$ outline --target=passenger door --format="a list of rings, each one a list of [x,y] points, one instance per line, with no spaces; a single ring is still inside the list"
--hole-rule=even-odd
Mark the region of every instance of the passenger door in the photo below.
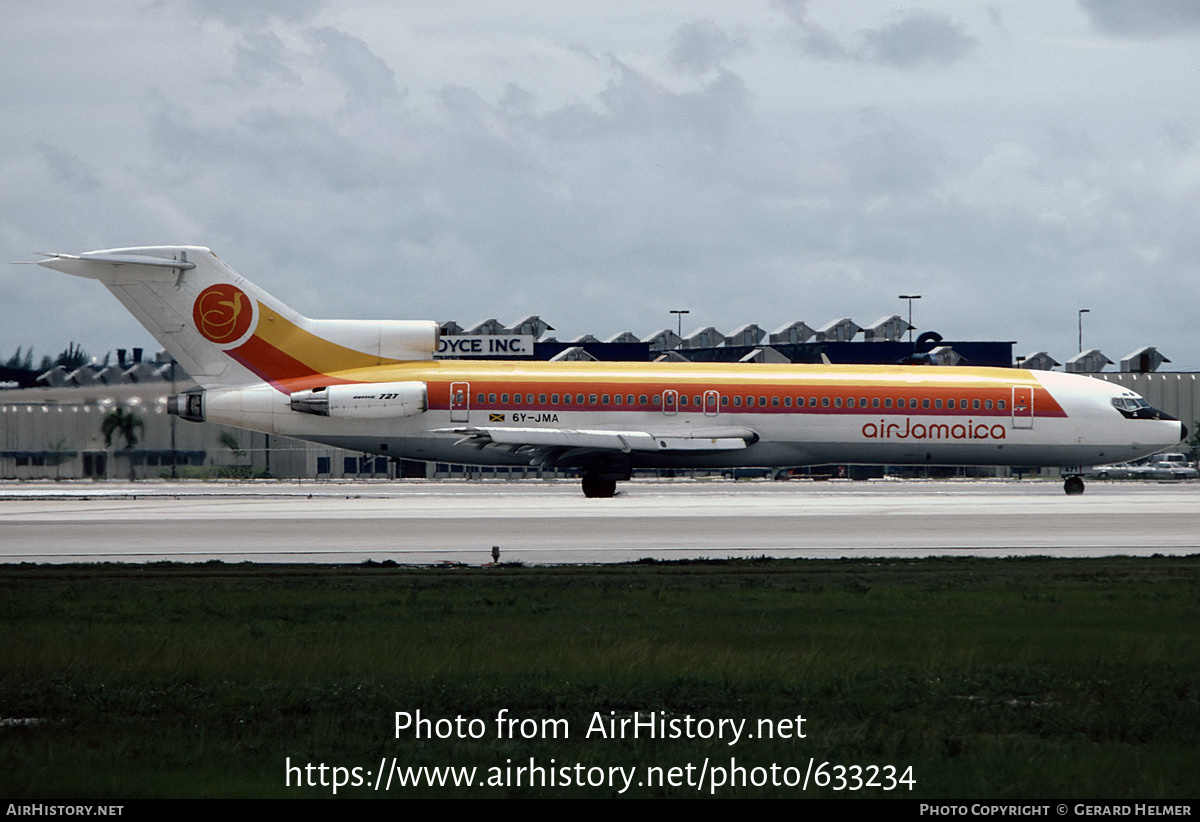
[[[469,422],[470,387],[468,382],[453,382],[450,389],[450,421],[455,422]]]
[[[1017,429],[1029,429],[1033,428],[1034,412],[1034,398],[1032,386],[1012,386],[1012,428]]]

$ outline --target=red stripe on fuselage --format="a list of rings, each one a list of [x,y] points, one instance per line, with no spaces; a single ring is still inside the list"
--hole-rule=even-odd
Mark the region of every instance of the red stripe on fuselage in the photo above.
[[[349,384],[353,381],[335,377],[315,371],[309,366],[267,343],[255,335],[237,348],[228,352],[234,359],[280,391],[286,394],[302,390],[331,385]]]
[[[863,385],[827,384],[698,383],[657,381],[642,383],[634,381],[576,382],[488,379],[435,381],[428,382],[430,409],[449,408],[451,382],[468,382],[471,390],[470,407],[490,410],[545,411],[662,412],[663,391],[673,391],[689,400],[674,406],[679,413],[703,412],[703,395],[709,390],[718,392],[719,413],[798,414],[1012,417],[1011,385],[982,387],[966,386]],[[1066,411],[1043,386],[1031,386],[1034,394],[1034,415],[1038,418],[1067,418]],[[929,401],[931,407],[912,407],[911,400]],[[611,403],[612,396],[619,394],[625,402]],[[646,402],[627,402],[630,393],[637,401],[646,396]],[[609,404],[601,401],[604,394],[610,394]],[[549,400],[556,394],[561,398],[557,404]],[[747,396],[753,398],[754,405],[745,405]],[[479,400],[479,393],[496,398]],[[790,406],[784,404],[784,396],[793,400]],[[948,408],[949,400],[955,400],[956,408]],[[739,406],[732,403],[735,396],[741,399]],[[569,393],[571,403],[560,400]],[[942,408],[936,407],[936,400],[942,400]],[[729,398],[728,404],[720,404],[723,398]],[[525,397],[534,394],[534,403]],[[817,398],[817,405],[810,404],[813,397]],[[598,399],[589,403],[592,394]],[[846,404],[854,399],[853,408]],[[539,401],[542,394],[548,401]],[[984,407],[990,400],[992,408]]]

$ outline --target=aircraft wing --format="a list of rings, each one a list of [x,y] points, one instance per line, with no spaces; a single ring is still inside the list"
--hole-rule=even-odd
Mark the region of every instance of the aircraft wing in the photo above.
[[[472,444],[481,449],[487,447],[502,447],[512,451],[531,453],[572,450],[578,452],[610,452],[629,453],[633,451],[719,451],[743,449],[757,441],[758,435],[750,429],[733,427],[705,428],[677,428],[661,432],[624,430],[584,429],[569,429],[526,427],[473,426],[438,430],[434,433],[452,433],[462,435],[459,444]]]

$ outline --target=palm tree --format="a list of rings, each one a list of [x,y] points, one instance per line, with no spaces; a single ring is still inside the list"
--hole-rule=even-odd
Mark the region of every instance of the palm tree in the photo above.
[[[118,406],[103,418],[101,432],[104,438],[106,447],[112,447],[113,436],[119,433],[125,441],[130,465],[130,480],[134,479],[133,449],[138,441],[137,431],[144,430],[144,422],[132,412]]]

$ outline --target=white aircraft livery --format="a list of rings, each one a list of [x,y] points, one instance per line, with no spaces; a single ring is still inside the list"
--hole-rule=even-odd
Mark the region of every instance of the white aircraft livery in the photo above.
[[[584,494],[607,498],[635,467],[730,469],[831,464],[1051,466],[1063,468],[1067,494],[1083,493],[1082,467],[1135,459],[1175,445],[1188,433],[1181,423],[1120,386],[1078,375],[1020,369],[900,365],[739,364],[434,360],[440,332],[436,322],[307,319],[237,274],[206,247],[164,246],[47,255],[40,265],[102,282],[187,371],[200,387],[170,398],[170,412],[190,421],[209,421],[392,457],[477,465],[539,465],[580,469]]]

